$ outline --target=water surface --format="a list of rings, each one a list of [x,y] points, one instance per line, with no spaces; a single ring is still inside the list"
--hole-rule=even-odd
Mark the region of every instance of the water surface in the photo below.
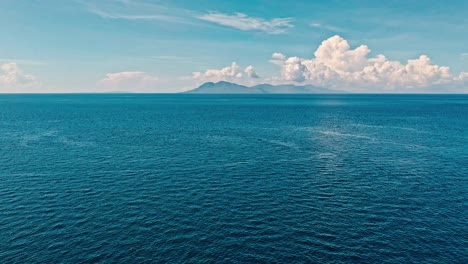
[[[162,95],[110,94],[106,95],[0,95],[0,260],[4,263],[75,263],[79,262],[192,263],[272,263],[354,262],[397,263],[421,262],[430,263],[468,263],[468,179],[468,95]]]

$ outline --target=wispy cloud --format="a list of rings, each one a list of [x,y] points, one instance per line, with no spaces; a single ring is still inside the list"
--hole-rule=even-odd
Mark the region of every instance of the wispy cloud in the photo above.
[[[99,16],[106,19],[113,19],[134,20],[156,20],[161,21],[176,22],[181,19],[176,17],[167,15],[147,15],[125,14],[112,12],[108,12],[100,9],[96,7],[91,7],[87,9],[90,10],[88,11]]]
[[[93,14],[105,19],[124,20],[131,20],[138,21],[136,20],[149,21],[159,21],[175,23],[192,23],[194,19],[187,15],[190,11],[174,7],[169,8],[166,6],[159,4],[143,2],[134,2],[126,0],[110,1],[103,0],[103,1],[96,2],[84,0],[75,0],[79,3],[82,4],[89,13]]]
[[[310,25],[311,27],[324,29],[335,32],[346,32],[346,30],[342,28],[329,25],[327,25],[319,23],[311,23]]]
[[[212,13],[202,15],[196,17],[199,19],[210,22],[225,26],[234,28],[245,31],[260,31],[265,32],[269,34],[278,34],[285,33],[287,29],[294,27],[295,26],[291,23],[295,20],[292,18],[274,18],[270,20],[266,20],[261,18],[249,17],[248,15],[241,13],[236,13],[232,15],[215,12],[210,12]]]
[[[173,6],[169,6],[158,3],[122,0],[116,0],[112,1],[104,0],[97,2],[86,0],[74,0],[78,3],[82,4],[89,13],[96,15],[104,19],[138,21],[155,21],[203,26],[208,26],[202,21],[207,21],[216,24],[238,29],[245,31],[258,31],[265,32],[269,34],[281,34],[286,32],[290,28],[294,27],[293,22],[294,18],[274,18],[269,20],[255,17],[251,17],[242,13],[226,14],[218,12],[212,12],[205,14],[190,10],[180,8]]]

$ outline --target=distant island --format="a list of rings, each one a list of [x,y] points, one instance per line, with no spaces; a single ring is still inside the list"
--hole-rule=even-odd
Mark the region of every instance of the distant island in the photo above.
[[[192,90],[187,91],[183,93],[210,94],[316,94],[339,93],[343,93],[343,91],[334,90],[315,86],[311,85],[300,86],[292,85],[279,85],[261,84],[250,87],[229,82],[223,81],[213,83],[215,82],[208,82]]]

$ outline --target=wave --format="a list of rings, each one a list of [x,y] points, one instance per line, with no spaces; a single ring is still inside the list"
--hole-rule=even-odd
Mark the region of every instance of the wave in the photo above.
[[[319,131],[319,133],[326,135],[332,136],[345,137],[361,138],[364,139],[373,140],[375,139],[364,135],[355,134],[343,133],[342,133],[334,131]]]
[[[292,142],[286,142],[278,140],[267,140],[267,142],[277,145],[293,149],[297,149],[296,150],[300,148],[296,143]]]

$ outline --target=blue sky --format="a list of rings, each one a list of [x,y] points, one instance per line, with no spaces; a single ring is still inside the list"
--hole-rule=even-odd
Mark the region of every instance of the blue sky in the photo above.
[[[201,0],[196,1],[130,0],[69,0],[2,0],[0,4],[0,92],[92,92],[121,90],[139,92],[175,92],[192,88],[206,81],[226,80],[248,85],[264,82],[306,84],[359,92],[399,92],[428,87],[442,91],[467,92],[468,68],[468,0],[440,1],[277,1],[271,0],[227,1]]]

